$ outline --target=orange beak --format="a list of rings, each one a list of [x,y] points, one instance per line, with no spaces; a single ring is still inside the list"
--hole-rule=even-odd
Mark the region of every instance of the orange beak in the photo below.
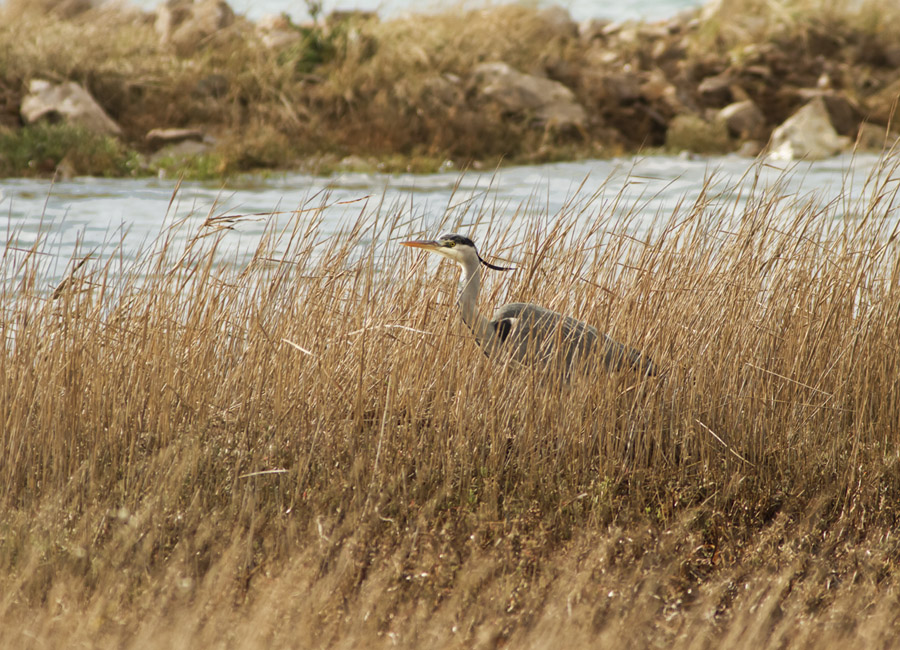
[[[436,241],[432,240],[411,240],[409,241],[404,241],[399,243],[405,246],[419,248],[427,250],[433,250],[442,246]]]

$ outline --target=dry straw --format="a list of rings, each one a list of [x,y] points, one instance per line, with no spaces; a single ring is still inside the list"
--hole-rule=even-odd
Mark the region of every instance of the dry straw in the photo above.
[[[458,201],[440,225],[424,224],[405,207],[368,204],[338,232],[328,229],[328,196],[271,225],[247,264],[226,263],[216,251],[241,219],[208,218],[183,241],[170,229],[132,264],[73,257],[64,281],[48,288],[49,260],[39,244],[27,251],[7,240],[0,292],[0,504],[0,644],[82,642],[106,646],[275,647],[297,641],[287,630],[305,630],[320,645],[369,642],[467,646],[485,639],[552,638],[561,601],[588,626],[565,627],[573,643],[589,643],[594,633],[694,646],[689,639],[767,641],[781,619],[756,629],[749,608],[794,607],[790,591],[735,570],[755,536],[774,554],[805,507],[817,514],[808,525],[858,545],[868,538],[887,577],[897,561],[883,535],[897,518],[900,420],[900,278],[896,158],[887,158],[856,198],[847,191],[828,203],[787,195],[780,184],[756,187],[751,176],[737,189],[708,184],[697,200],[638,229],[638,209],[601,188],[548,215],[526,205],[512,222],[495,219],[490,201]],[[487,259],[514,261],[518,272],[489,277],[482,310],[509,300],[531,301],[574,315],[649,353],[665,373],[650,379],[624,373],[558,381],[483,355],[455,313],[455,266],[433,264],[397,245],[398,239],[452,229],[472,234]],[[874,639],[883,638],[898,620],[877,607],[858,614]],[[897,582],[865,578],[867,603]],[[593,573],[583,575],[561,549],[577,552]],[[597,594],[632,589],[633,605]],[[619,622],[610,628],[583,597]],[[778,564],[786,585],[802,579]],[[707,604],[726,618],[707,617]]]

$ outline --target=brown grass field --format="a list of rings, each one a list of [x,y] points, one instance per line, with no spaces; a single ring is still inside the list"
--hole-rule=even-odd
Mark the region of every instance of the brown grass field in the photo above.
[[[286,228],[272,228],[247,265],[226,264],[216,247],[240,224],[210,217],[180,246],[169,229],[132,264],[70,261],[66,281],[48,289],[49,262],[39,246],[25,251],[7,234],[0,301],[0,648],[763,648],[887,648],[900,646],[900,259],[897,157],[887,157],[861,197],[846,192],[828,203],[785,194],[782,188],[744,185],[745,207],[735,207],[731,190],[710,184],[702,198],[659,217],[650,232],[635,234],[636,209],[604,194],[588,205],[575,200],[554,215],[523,205],[515,230],[493,218],[490,202],[464,202],[448,211],[442,229],[471,233],[488,259],[514,262],[518,272],[488,277],[482,311],[509,300],[532,301],[578,316],[650,354],[665,372],[660,377],[579,376],[567,383],[484,356],[459,320],[454,303],[456,269],[402,248],[397,241],[427,233],[408,207],[367,205],[339,234],[327,233],[328,196],[306,203]]]

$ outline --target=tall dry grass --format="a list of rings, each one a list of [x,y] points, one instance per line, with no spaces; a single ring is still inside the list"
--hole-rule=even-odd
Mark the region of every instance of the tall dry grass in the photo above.
[[[170,229],[131,266],[72,259],[65,280],[48,289],[47,256],[8,243],[3,258],[0,375],[0,646],[124,647],[464,647],[667,644],[676,647],[834,646],[854,639],[889,646],[899,626],[896,527],[900,488],[898,171],[894,158],[870,179],[865,198],[845,194],[827,204],[789,196],[781,186],[708,187],[698,200],[659,217],[649,232],[636,228],[639,206],[600,191],[548,215],[526,205],[513,226],[495,221],[490,202],[463,201],[437,227],[471,232],[485,255],[515,262],[519,272],[489,279],[483,308],[509,300],[533,301],[577,316],[648,352],[665,372],[661,377],[581,376],[566,384],[483,356],[455,313],[455,271],[400,250],[395,241],[427,228],[400,206],[367,206],[338,233],[328,228],[328,198],[301,207],[287,227],[273,225],[248,264],[225,263],[216,252],[241,219],[207,218],[182,245]],[[744,208],[731,199],[738,190],[747,195]]]

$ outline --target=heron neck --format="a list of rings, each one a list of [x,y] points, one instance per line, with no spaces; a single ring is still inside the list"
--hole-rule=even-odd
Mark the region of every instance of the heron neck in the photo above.
[[[480,344],[486,343],[490,339],[491,330],[489,321],[478,311],[477,303],[481,282],[481,264],[476,260],[470,260],[462,265],[463,271],[461,283],[461,289],[458,300],[462,319],[471,330]]]

